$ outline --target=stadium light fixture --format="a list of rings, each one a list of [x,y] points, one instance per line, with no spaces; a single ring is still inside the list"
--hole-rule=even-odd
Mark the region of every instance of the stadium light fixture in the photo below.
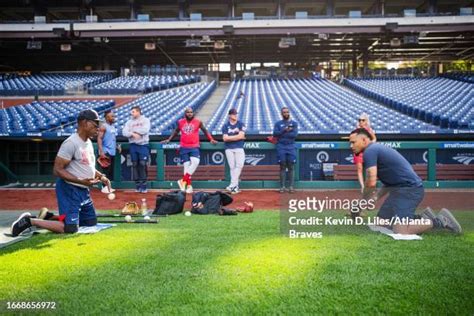
[[[422,38],[427,37],[428,33],[427,31],[421,31],[419,34],[419,38]]]
[[[392,38],[390,41],[390,46],[394,47],[398,47],[401,46],[401,42],[399,38]]]
[[[66,52],[67,52],[71,51],[72,47],[70,43],[69,45],[68,43],[66,44],[61,44],[60,46],[60,50]]]
[[[187,39],[186,41],[186,45],[184,46],[189,47],[200,47],[201,45],[201,40],[199,39]]]
[[[324,40],[328,40],[329,38],[329,34],[323,33],[319,33],[318,36],[319,39]]]
[[[28,41],[27,44],[26,49],[31,50],[41,50],[42,48],[42,42],[40,41],[36,41],[32,39],[33,40]]]
[[[281,43],[286,46],[295,46],[296,44],[296,39],[293,37],[283,37],[280,39],[280,43]]]
[[[216,41],[214,44],[214,49],[224,49],[225,47],[225,42],[223,41]]]
[[[148,42],[144,44],[144,49],[148,51],[156,50],[156,44],[153,42]]]

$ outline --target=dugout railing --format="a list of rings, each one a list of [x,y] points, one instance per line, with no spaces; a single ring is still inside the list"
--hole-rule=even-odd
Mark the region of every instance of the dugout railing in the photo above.
[[[411,156],[415,161],[411,164],[417,164],[416,160],[422,159],[419,164],[426,164],[426,170],[423,174],[425,188],[474,188],[474,178],[464,177],[458,180],[442,180],[437,178],[437,170],[443,165],[457,165],[457,171],[459,175],[459,169],[465,168],[467,172],[472,172],[474,161],[474,142],[398,141],[379,142],[403,152],[405,156]],[[350,159],[350,147],[348,142],[318,142],[305,141],[297,143],[297,155],[298,159],[295,168],[295,187],[299,189],[345,189],[358,188],[358,182],[353,180],[336,180],[333,175],[335,165],[351,165]],[[163,145],[158,142],[151,142],[150,146],[153,161],[150,169],[153,170],[148,186],[153,189],[177,189],[176,181],[179,177],[177,158],[178,143],[172,143]],[[217,162],[201,158],[203,164],[198,168],[218,169],[222,168],[224,172],[207,171],[212,179],[206,180],[202,175],[193,181],[193,187],[197,189],[222,189],[228,185],[230,178],[229,168],[224,159],[224,145],[221,141],[216,146],[206,142],[201,144],[202,156],[220,156]],[[130,163],[127,154],[129,143],[122,143],[123,155],[115,156],[114,179],[114,187],[119,188],[134,188],[134,182],[123,180],[126,173],[121,167],[130,169]],[[270,178],[262,174],[262,179],[258,179],[254,174],[251,180],[242,180],[239,186],[244,189],[254,189],[279,188],[279,180]],[[276,152],[275,145],[267,142],[245,142],[245,152],[259,153],[262,157]],[[255,159],[251,157],[244,168],[253,168],[252,163],[261,170],[265,170],[265,164],[270,169],[275,169],[276,161],[261,159],[262,164],[255,164]],[[313,177],[311,168],[317,166],[325,170],[314,169],[325,177]],[[173,176],[167,175],[166,172],[173,172]],[[312,160],[318,162],[312,164]]]

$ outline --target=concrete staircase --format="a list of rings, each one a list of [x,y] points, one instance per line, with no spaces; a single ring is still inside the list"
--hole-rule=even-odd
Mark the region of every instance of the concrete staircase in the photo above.
[[[206,102],[200,109],[195,116],[198,118],[205,124],[206,124],[215,112],[226,94],[230,86],[230,83],[221,83],[214,91],[212,95],[211,95]]]

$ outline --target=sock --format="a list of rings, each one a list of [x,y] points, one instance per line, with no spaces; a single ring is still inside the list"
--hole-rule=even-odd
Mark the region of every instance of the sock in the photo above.
[[[192,184],[191,183],[191,175],[188,173],[186,173],[183,177],[182,181],[186,183],[188,185]]]

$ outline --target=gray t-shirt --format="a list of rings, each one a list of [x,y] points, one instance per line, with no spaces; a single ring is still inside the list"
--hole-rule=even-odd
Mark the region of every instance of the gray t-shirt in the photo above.
[[[93,146],[91,140],[83,141],[77,133],[75,133],[69,137],[62,143],[57,155],[57,156],[70,161],[69,165],[64,169],[79,179],[94,178],[96,173],[95,162],[95,156]],[[76,186],[87,188],[88,187],[75,183],[67,182]]]
[[[128,120],[122,130],[122,135],[128,138],[130,143],[134,143],[140,145],[145,145],[149,143],[150,120],[143,115],[141,115],[135,119],[133,118]],[[131,136],[134,132],[140,134],[141,138],[135,139]]]

